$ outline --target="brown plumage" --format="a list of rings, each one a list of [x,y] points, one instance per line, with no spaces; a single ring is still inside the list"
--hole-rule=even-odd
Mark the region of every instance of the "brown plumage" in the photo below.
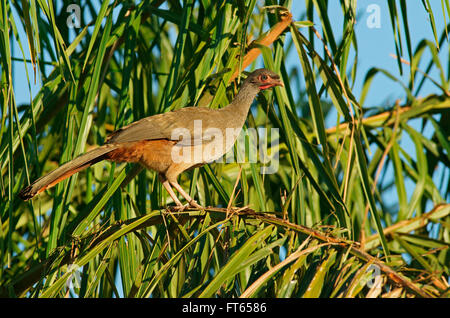
[[[174,111],[144,118],[117,130],[108,137],[105,144],[66,163],[22,189],[19,193],[20,199],[27,200],[76,173],[102,160],[138,163],[149,169],[157,171],[163,185],[179,208],[183,206],[173,191],[172,186],[186,199],[191,206],[201,208],[181,187],[177,182],[177,176],[187,169],[205,164],[219,158],[227,152],[232,146],[237,137],[236,133],[243,127],[251,104],[259,91],[282,84],[277,74],[265,69],[258,69],[248,76],[232,103],[224,108],[215,110],[203,107],[187,107]],[[215,149],[205,154],[203,149]]]

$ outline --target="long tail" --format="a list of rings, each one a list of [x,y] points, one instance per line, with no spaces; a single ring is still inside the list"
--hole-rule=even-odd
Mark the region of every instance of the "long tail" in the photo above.
[[[38,179],[31,184],[20,191],[18,195],[22,200],[28,200],[47,189],[52,187],[63,180],[80,171],[96,163],[105,159],[104,155],[117,148],[118,147],[112,144],[107,144],[85,153],[70,161],[65,163],[48,174]]]

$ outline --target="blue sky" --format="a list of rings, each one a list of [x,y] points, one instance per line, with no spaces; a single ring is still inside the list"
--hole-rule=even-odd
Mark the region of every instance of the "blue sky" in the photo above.
[[[387,1],[365,0],[358,0],[357,22],[355,29],[359,52],[358,62],[358,70],[353,93],[359,98],[362,87],[362,83],[368,70],[373,67],[383,68],[406,83],[409,78],[409,68],[405,64],[403,68],[404,74],[400,77],[397,60],[390,55],[396,53],[395,46]],[[374,80],[364,106],[391,105],[398,98],[404,100],[405,94],[402,87],[379,74]],[[428,15],[425,11],[420,1],[408,1],[408,17],[413,51],[419,42],[425,38],[434,42],[434,37],[429,21]],[[329,1],[329,12],[336,12],[336,16],[330,15],[330,22],[337,35],[342,30],[343,22],[342,10],[338,1]],[[372,12],[367,12],[368,7],[375,4],[380,8],[380,28],[369,28],[367,22]],[[432,1],[432,5],[435,15],[438,37],[444,29],[444,23],[440,1]],[[292,10],[295,20],[300,20],[303,16],[305,9],[304,0],[294,0]],[[420,94],[424,96],[434,93],[440,94],[438,89],[428,82]],[[444,68],[448,70],[448,48],[446,44],[441,50],[440,55]],[[323,35],[318,15],[314,21],[317,30]],[[403,58],[408,60],[405,38],[403,36]],[[436,68],[430,74],[438,80],[438,74]],[[291,57],[292,63],[299,64],[296,56]],[[422,60],[428,61],[428,51]],[[425,65],[421,64],[422,68],[425,69]],[[342,39],[335,39],[339,42]]]

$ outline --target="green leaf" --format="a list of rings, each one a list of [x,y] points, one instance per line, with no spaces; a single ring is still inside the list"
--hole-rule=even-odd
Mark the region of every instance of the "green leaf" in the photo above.
[[[218,291],[223,283],[225,283],[226,280],[231,279],[243,269],[240,266],[241,260],[246,258],[250,256],[253,251],[270,235],[273,230],[273,226],[268,226],[261,231],[249,238],[242,247],[237,250],[227,263],[217,274],[213,280],[207,285],[199,296],[201,298],[206,298],[210,297]]]

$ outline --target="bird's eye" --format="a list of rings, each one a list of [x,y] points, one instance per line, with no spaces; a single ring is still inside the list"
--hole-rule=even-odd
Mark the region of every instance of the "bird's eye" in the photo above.
[[[261,75],[261,79],[262,81],[266,81],[268,78],[268,76],[266,75]]]

